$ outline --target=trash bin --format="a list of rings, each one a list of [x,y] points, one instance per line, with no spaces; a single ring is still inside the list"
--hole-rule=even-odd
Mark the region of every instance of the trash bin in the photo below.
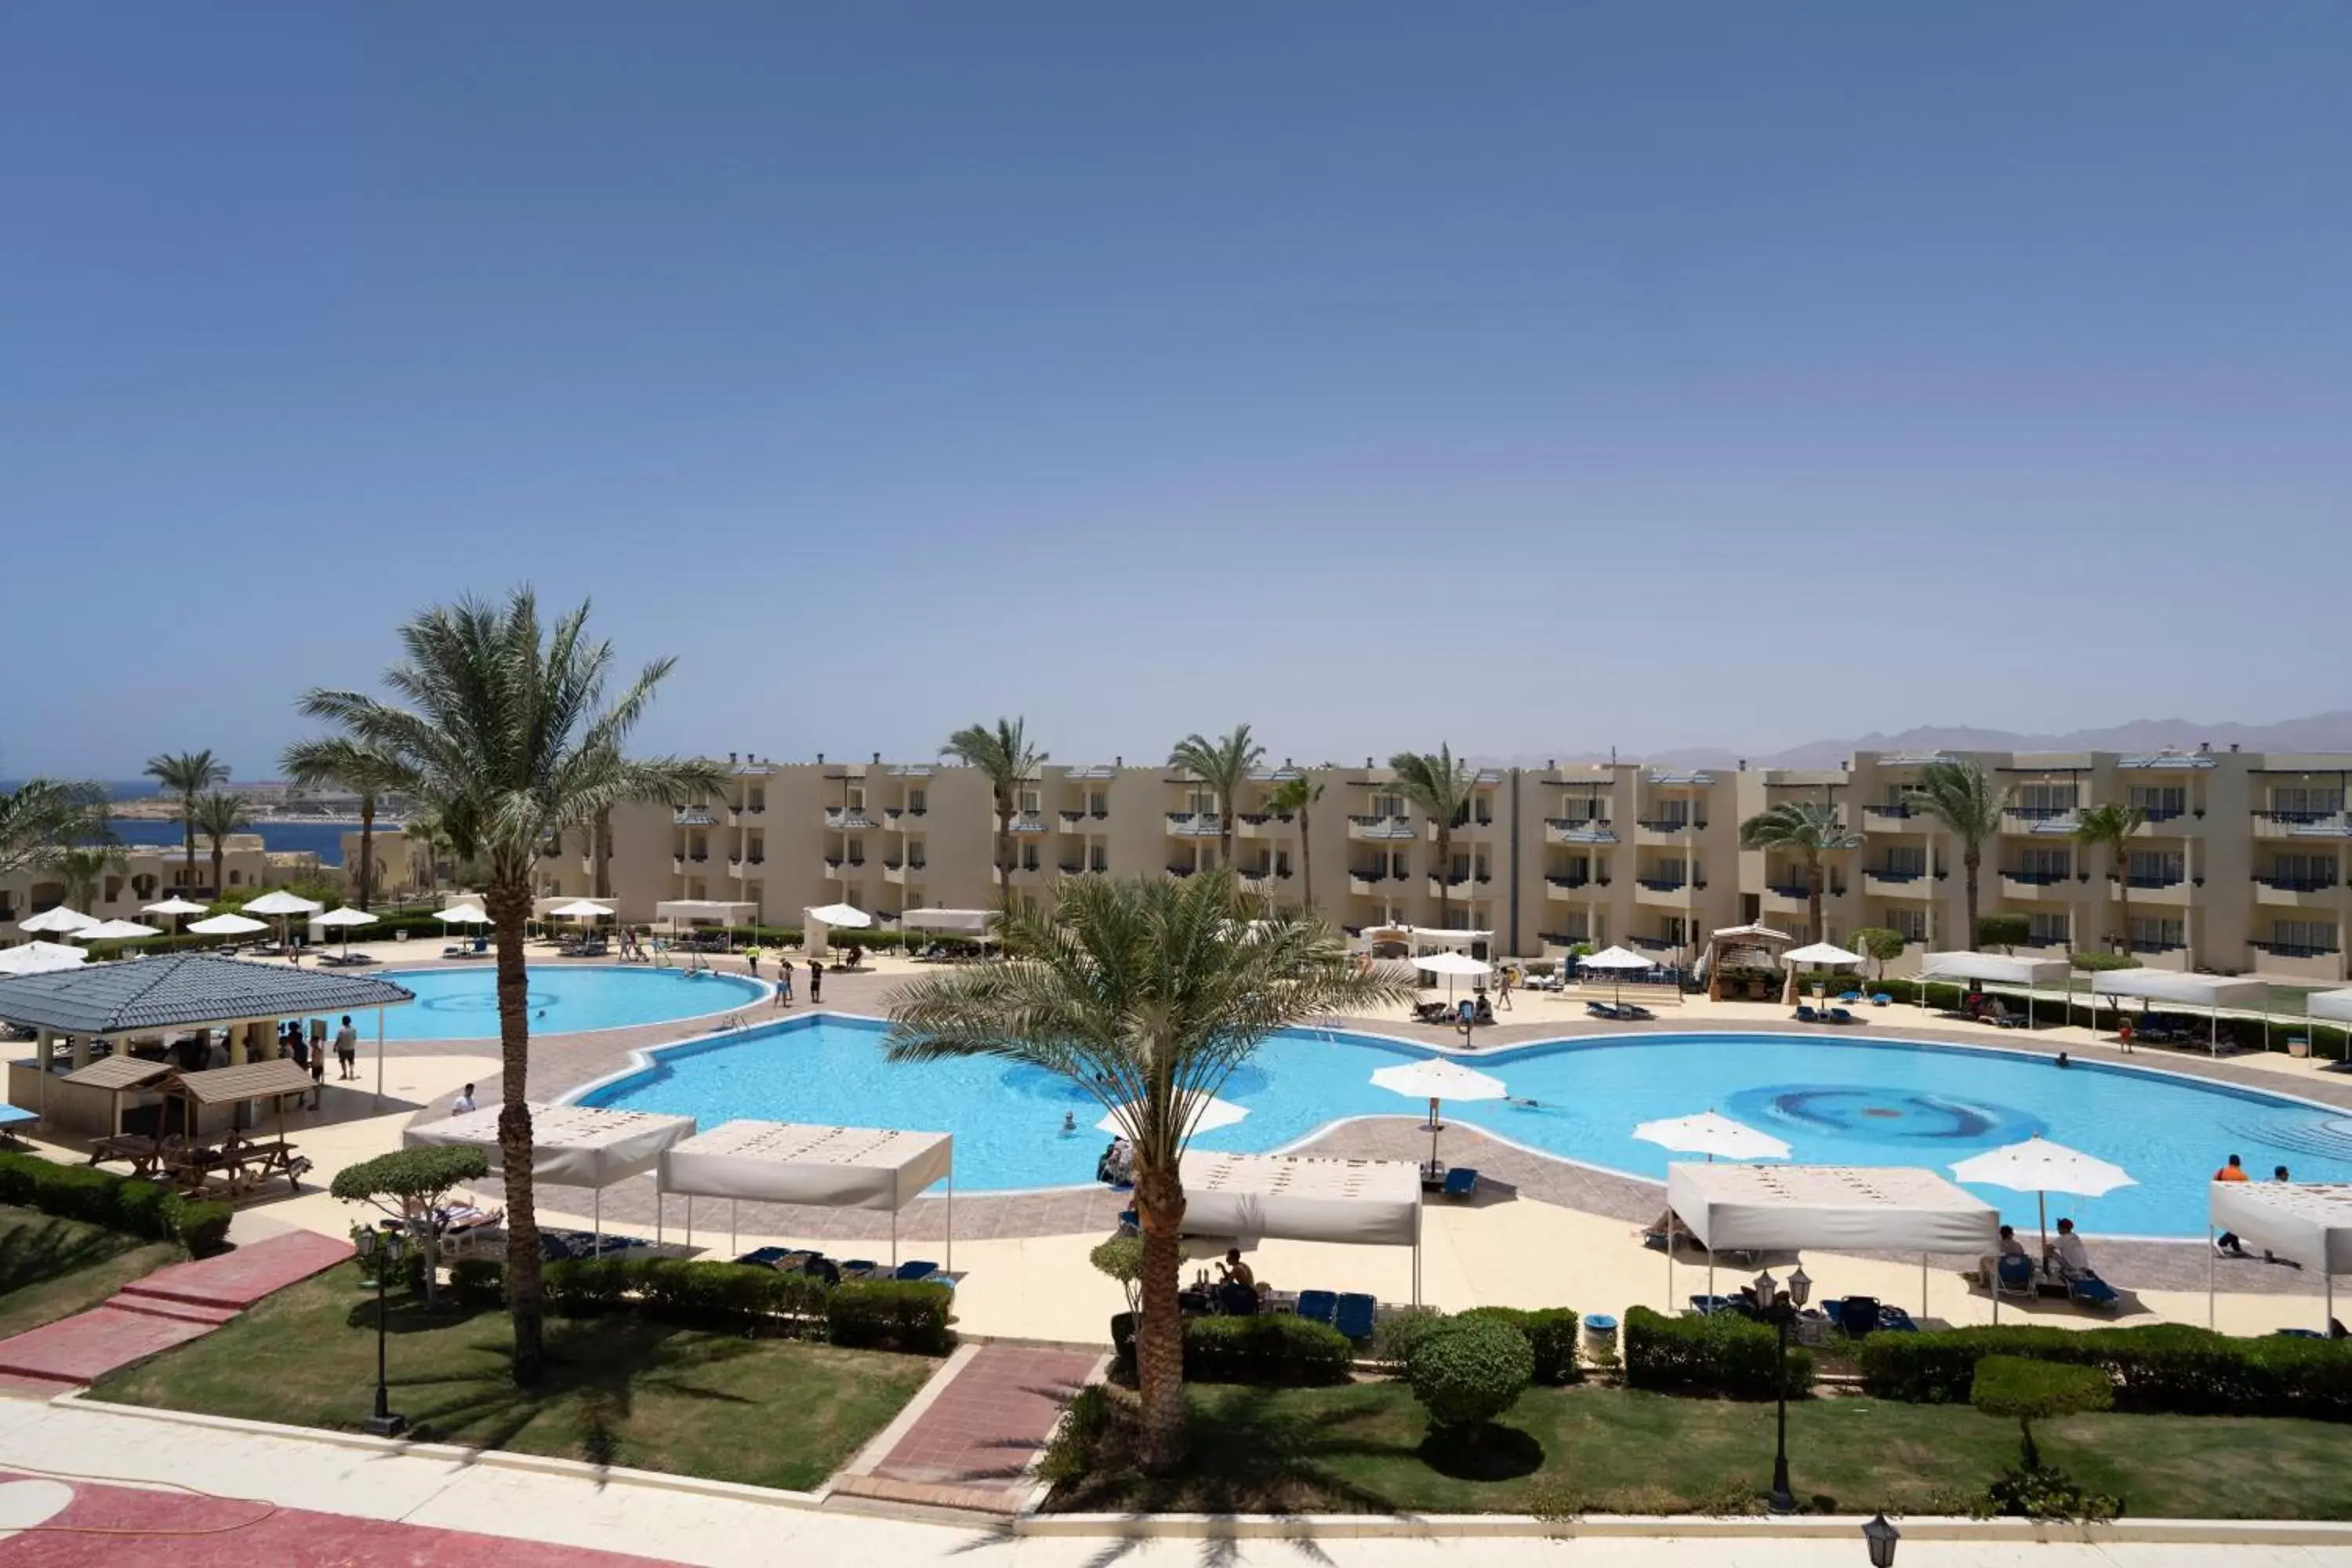
[[[1614,1316],[1598,1313],[1586,1314],[1583,1321],[1585,1353],[1588,1359],[1598,1359],[1614,1353],[1619,1330],[1618,1321]]]

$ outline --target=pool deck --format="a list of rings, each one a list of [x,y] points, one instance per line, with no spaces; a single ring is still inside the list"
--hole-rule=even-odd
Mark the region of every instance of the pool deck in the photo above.
[[[1431,1205],[1423,1248],[1423,1299],[1452,1308],[1484,1302],[1617,1309],[1637,1301],[1664,1307],[1697,1289],[1704,1255],[1683,1254],[1668,1296],[1663,1256],[1642,1246],[1637,1229],[1661,1207],[1662,1185],[1517,1148],[1462,1124],[1445,1131],[1445,1156],[1482,1170],[1488,1184],[1471,1203]],[[1501,1025],[1479,1030],[1465,1054],[1457,1033],[1383,1017],[1339,1018],[1337,1026],[1478,1058],[1512,1045],[1558,1038],[1726,1029],[1848,1037],[1864,1033],[2151,1068],[2352,1109],[2352,1078],[2275,1052],[2221,1058],[2153,1047],[2125,1055],[2112,1040],[2075,1026],[2025,1032],[1956,1024],[1908,1005],[1863,1011],[1869,1023],[1843,1030],[1791,1024],[1780,1005],[1694,1001],[1647,1025],[1606,1024],[1585,1016],[1581,1002],[1522,992]],[[960,1318],[968,1333],[1069,1342],[1101,1342],[1118,1289],[1087,1267],[1085,1252],[1113,1227],[1125,1195],[1089,1186],[1031,1194],[961,1193],[953,1202]],[[441,1117],[461,1085],[471,1080],[484,1103],[498,1097],[495,1040],[392,1042],[386,1048],[387,1102],[373,1103],[373,1065],[363,1054],[359,1085],[330,1084],[326,1108],[296,1120],[294,1138],[318,1163],[302,1195],[249,1204],[239,1214],[240,1233],[258,1237],[289,1226],[343,1236],[353,1213],[320,1190],[336,1168],[394,1146],[409,1121]],[[889,1216],[857,1211],[704,1202],[696,1205],[694,1243],[713,1250],[784,1241],[887,1257]],[[1935,1259],[1924,1289],[1917,1258],[1806,1255],[1807,1267],[1829,1294],[1873,1294],[1953,1322],[1985,1321],[1990,1303],[1958,1279],[1963,1259]],[[2199,1244],[2091,1239],[2100,1270],[2126,1293],[2130,1314],[2204,1322],[2208,1247]],[[629,1053],[707,1034],[708,1021],[533,1037],[530,1095],[557,1099],[629,1066]],[[2217,1264],[2218,1323],[2243,1331],[2316,1324],[2322,1281],[2290,1267],[2225,1258]],[[1332,1282],[1403,1300],[1412,1289],[1409,1258],[1400,1250],[1267,1241],[1255,1254],[1262,1277],[1287,1285]],[[1428,1136],[1417,1113],[1344,1121],[1308,1141],[1304,1152],[1355,1158],[1424,1159]],[[867,972],[827,973],[823,1012],[880,1016],[892,989],[923,966],[870,958]],[[947,1203],[926,1197],[899,1216],[900,1256],[944,1259]],[[606,1188],[602,1209],[607,1226],[650,1234],[657,1221],[649,1176]],[[542,1187],[542,1219],[585,1224],[593,1205],[586,1189]],[[2008,1304],[2001,1314],[2057,1322],[2100,1322],[2059,1303]],[[808,1015],[804,963],[799,1005],[735,1010],[750,1025]],[[671,1196],[659,1220],[667,1239],[680,1239],[686,1202]],[[387,943],[376,946],[387,964],[438,968]],[[568,963],[534,950],[534,964]]]

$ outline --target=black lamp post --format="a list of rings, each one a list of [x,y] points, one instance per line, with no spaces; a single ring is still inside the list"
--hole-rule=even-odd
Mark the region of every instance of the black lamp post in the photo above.
[[[390,1410],[386,1370],[386,1295],[389,1277],[398,1268],[405,1250],[404,1238],[399,1231],[370,1228],[362,1231],[356,1240],[361,1257],[369,1263],[375,1279],[378,1294],[378,1373],[373,1414],[364,1424],[364,1430],[371,1435],[388,1437],[399,1435],[406,1426],[405,1417]]]
[[[1897,1543],[1900,1538],[1900,1531],[1886,1520],[1882,1511],[1861,1527],[1866,1544],[1872,1568],[1893,1568]]]
[[[1754,1285],[1756,1298],[1762,1305],[1761,1315],[1776,1326],[1778,1340],[1776,1390],[1776,1454],[1773,1481],[1767,1503],[1772,1511],[1782,1514],[1793,1511],[1797,1503],[1790,1484],[1786,1419],[1787,1355],[1790,1326],[1809,1299],[1811,1282],[1800,1267],[1793,1271],[1785,1289],[1780,1288],[1769,1270],[1759,1275]]]

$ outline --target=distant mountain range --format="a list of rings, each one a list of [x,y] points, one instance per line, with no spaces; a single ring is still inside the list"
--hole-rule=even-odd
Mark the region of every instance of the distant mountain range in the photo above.
[[[1855,738],[1814,740],[1777,752],[1748,754],[1744,760],[1754,768],[1835,769],[1856,752],[1982,751],[2033,752],[2103,751],[2141,754],[2172,747],[2186,751],[2205,743],[2221,752],[2233,743],[2249,752],[2352,752],[2352,710],[2341,710],[2266,724],[2143,719],[2110,727],[2050,734],[2032,734],[1979,728],[1922,726],[1895,733],[1873,732]],[[1680,767],[1730,767],[1743,760],[1739,753],[1724,748],[1682,748],[1627,756],[1622,760]],[[1562,753],[1556,758],[1562,763],[1607,762],[1608,753]],[[1548,757],[1528,755],[1505,759],[1506,765],[1541,765]]]

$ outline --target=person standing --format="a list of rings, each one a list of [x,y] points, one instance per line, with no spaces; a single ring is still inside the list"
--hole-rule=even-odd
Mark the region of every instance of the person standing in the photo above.
[[[343,1015],[333,1042],[339,1067],[339,1078],[344,1081],[357,1078],[356,1060],[358,1049],[358,1034],[351,1016]]]
[[[2243,1183],[2250,1180],[2243,1169],[2240,1154],[2233,1152],[2227,1156],[2225,1165],[2214,1173],[2212,1180],[2218,1183],[2224,1182]],[[2238,1257],[2247,1256],[2241,1239],[2234,1232],[2224,1230],[2215,1239],[2215,1249]]]
[[[812,1006],[818,1005],[821,1002],[822,977],[825,970],[821,961],[813,957],[808,962],[808,973]]]
[[[759,964],[762,951],[755,943],[746,946],[745,953],[750,974],[756,979],[759,973]]]
[[[324,1041],[322,1040],[309,1047],[309,1066],[313,1086],[311,1106],[314,1110],[322,1109],[324,1078],[327,1054]]]
[[[465,1085],[459,1095],[452,1103],[452,1115],[460,1115],[471,1112],[478,1109],[475,1096],[476,1085],[469,1082]]]
[[[775,1005],[782,1007],[789,1005],[793,1002],[793,986],[794,966],[789,958],[780,955],[778,962],[778,977],[775,996]]]

